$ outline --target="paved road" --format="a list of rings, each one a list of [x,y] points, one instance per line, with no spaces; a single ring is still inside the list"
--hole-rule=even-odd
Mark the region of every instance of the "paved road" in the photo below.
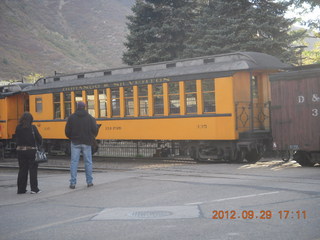
[[[134,239],[206,240],[253,239],[286,239],[313,240],[320,239],[320,167],[304,168],[294,162],[285,163],[276,160],[260,162],[253,164],[197,164],[191,161],[141,161],[110,161],[96,165],[102,166],[94,174],[94,187],[86,188],[84,172],[79,172],[77,189],[73,190],[68,188],[69,175],[67,171],[57,171],[39,170],[39,184],[42,194],[32,194],[16,195],[16,181],[17,169],[0,169],[0,239],[10,240],[19,239],[50,239],[109,239],[113,240]]]

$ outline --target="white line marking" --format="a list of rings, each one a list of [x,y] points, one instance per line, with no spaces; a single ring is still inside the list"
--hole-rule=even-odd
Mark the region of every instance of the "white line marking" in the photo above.
[[[202,202],[188,203],[184,205],[197,205],[206,203],[221,202],[231,200],[233,200],[247,198],[257,197],[262,196],[274,194],[278,194],[279,192],[280,191],[275,191],[273,192],[269,192],[257,194],[247,195],[240,196],[228,198],[219,199],[211,200],[213,201]]]
[[[202,202],[196,202],[194,203],[188,203],[184,205],[200,205],[204,203]]]

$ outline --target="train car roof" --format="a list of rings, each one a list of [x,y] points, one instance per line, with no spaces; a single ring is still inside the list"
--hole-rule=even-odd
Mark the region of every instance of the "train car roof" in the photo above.
[[[290,67],[290,66],[282,62],[277,58],[264,53],[252,52],[238,52],[234,53],[214,55],[194,58],[182,59],[172,61],[125,67],[97,71],[68,74],[47,77],[39,79],[33,86],[23,90],[34,94],[44,92],[60,91],[61,89],[70,88],[77,86],[94,85],[98,88],[107,86],[102,84],[125,82],[143,80],[140,84],[147,84],[147,80],[168,79],[172,81],[189,80],[204,78],[223,77],[230,76],[239,71],[255,71],[253,70],[276,71]],[[133,84],[139,84],[138,81]]]
[[[11,83],[11,84],[0,86],[0,99],[17,94],[21,93],[23,90],[25,88],[33,85],[34,84],[26,83]]]
[[[320,64],[309,64],[311,65],[306,65],[294,67],[289,69],[286,71],[279,73],[271,74],[270,77],[270,81],[286,81],[303,79],[312,78],[319,78],[320,74]]]

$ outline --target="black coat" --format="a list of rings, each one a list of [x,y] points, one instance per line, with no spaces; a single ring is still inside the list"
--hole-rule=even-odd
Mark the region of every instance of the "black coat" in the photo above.
[[[20,124],[18,125],[17,125],[15,133],[16,143],[17,146],[28,146],[35,147],[35,139],[36,139],[37,144],[39,147],[42,143],[42,138],[38,131],[38,130],[36,126],[32,125],[29,127],[24,127]],[[35,138],[34,136],[32,132],[32,127],[35,135]]]
[[[92,145],[92,142],[95,136],[97,135],[98,131],[98,127],[96,123],[96,121],[86,110],[82,109],[77,109],[76,112],[69,116],[65,129],[65,135],[71,140],[73,144],[79,144]]]

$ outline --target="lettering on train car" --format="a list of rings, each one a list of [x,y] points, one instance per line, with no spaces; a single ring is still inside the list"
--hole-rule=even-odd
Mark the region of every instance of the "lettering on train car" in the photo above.
[[[317,117],[320,116],[320,108],[312,108],[311,110],[311,114],[313,117]],[[310,102],[316,103],[320,102],[320,96],[319,98],[318,94],[312,94],[310,100],[312,101]],[[302,95],[301,95],[297,97],[298,101],[298,104],[301,104],[306,102],[306,97]],[[308,97],[307,99],[309,99]]]
[[[107,83],[103,84],[87,85],[86,85],[70,87],[66,87],[62,88],[62,91],[69,91],[86,90],[103,88],[114,87],[120,87],[137,85],[146,84],[158,83],[162,83],[171,81],[171,79],[169,78],[156,78],[154,79],[139,80],[124,82]]]
[[[318,94],[312,94],[310,99],[311,99],[312,102],[320,102],[320,98]],[[304,103],[306,99],[306,97],[302,95],[301,95],[296,99],[298,99],[298,103]]]
[[[109,127],[104,128],[109,131],[115,130],[119,130],[117,131],[122,130],[122,127],[120,126],[112,126],[114,127],[109,126]]]
[[[304,96],[298,96],[298,103],[304,103],[305,99]]]
[[[313,102],[320,102],[320,96],[319,98],[318,94],[313,94],[312,99]]]
[[[208,125],[206,124],[198,124],[197,127],[199,129],[207,129],[208,127]]]

